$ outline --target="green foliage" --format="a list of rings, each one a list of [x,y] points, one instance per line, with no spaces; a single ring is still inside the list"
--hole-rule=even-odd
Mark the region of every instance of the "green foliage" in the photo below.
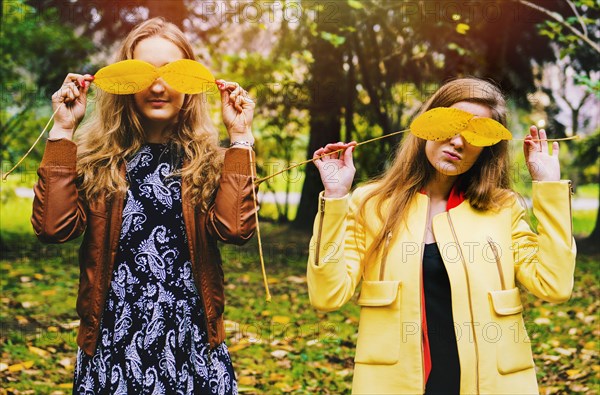
[[[593,94],[598,98],[600,98],[600,80],[594,80],[588,76],[584,74],[576,74],[575,77],[575,81],[580,85],[585,86],[586,90]]]
[[[349,6],[354,9],[362,9],[364,8],[363,4],[359,1],[355,0],[347,0]]]
[[[546,20],[538,26],[540,35],[549,37],[559,48],[559,59],[568,57],[573,61],[569,64],[576,72],[575,79],[577,83],[585,87],[590,92],[600,99],[600,82],[597,77],[592,79],[592,75],[597,69],[597,65],[600,60],[600,53],[590,47],[590,44],[586,42],[565,25],[567,25],[576,30],[583,36],[589,38],[597,43],[597,38],[600,31],[600,26],[597,19],[600,12],[600,3],[592,0],[581,0],[572,2],[577,15],[564,18],[559,15],[557,18],[563,23],[553,20]],[[573,10],[570,9],[567,11],[572,14]]]
[[[1,144],[2,150],[2,160],[15,161],[35,139],[50,116],[47,110],[52,92],[59,89],[68,71],[81,71],[86,62],[87,57],[93,47],[90,40],[76,35],[71,29],[58,22],[58,11],[52,8],[46,9],[42,14],[21,0],[2,2],[2,28],[0,36],[0,46],[2,50],[0,65],[0,75],[2,75],[2,104],[0,112],[0,121],[2,128]]]
[[[255,149],[257,156],[257,169],[258,177],[265,177],[305,159],[305,153],[308,140],[308,111],[304,108],[308,106],[308,86],[302,83],[304,73],[311,61],[310,52],[299,49],[288,57],[264,57],[258,54],[224,55],[219,58],[220,67],[224,69],[226,78],[230,78],[245,86],[261,105],[257,110],[254,123],[254,132],[257,137]],[[262,191],[298,192],[304,179],[303,168],[284,173],[260,185]],[[270,212],[261,214],[275,219],[281,222],[286,222],[293,218],[289,202],[275,204],[275,213]]]
[[[574,163],[581,184],[594,183],[600,183],[600,165],[599,161],[600,147],[600,129],[595,133],[589,136],[576,143],[575,150],[576,153]]]
[[[330,43],[336,48],[340,46],[346,42],[346,37],[331,33],[323,31],[320,34],[321,38],[322,38]]]

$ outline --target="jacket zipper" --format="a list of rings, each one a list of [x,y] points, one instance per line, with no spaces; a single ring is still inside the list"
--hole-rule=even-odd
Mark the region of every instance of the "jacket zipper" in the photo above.
[[[387,264],[387,259],[389,248],[390,243],[392,236],[392,231],[388,231],[386,236],[381,263],[380,267],[379,280],[379,281],[383,281],[384,277],[386,262]]]
[[[476,382],[477,394],[480,394],[479,371],[479,354],[477,338],[475,331],[475,326],[473,320],[474,317],[470,283],[467,268],[466,262],[458,241],[453,223],[451,219],[450,212],[446,211],[447,217],[451,230],[454,240],[457,245],[460,255],[465,275],[466,283],[468,291],[468,296],[469,308],[471,320],[471,325],[475,349],[476,359]]]
[[[425,393],[426,382],[425,371],[425,363],[423,335],[423,307],[423,297],[421,293],[425,292],[424,291],[423,274],[423,269],[424,249],[425,239],[427,235],[427,227],[430,215],[430,199],[427,195],[427,213],[425,223],[426,224],[422,239],[421,257],[420,262],[419,278],[420,288],[419,303],[420,307],[419,310],[421,329],[421,334],[420,341],[421,347],[422,375],[422,379],[421,394]],[[433,234],[433,227],[432,232]]]
[[[573,242],[573,226],[572,207],[572,201],[573,189],[571,181],[568,182],[569,190],[569,198],[568,196],[569,202],[570,220],[571,230],[570,234],[571,246],[572,248]]]
[[[506,286],[500,258],[497,248],[491,237],[488,237],[487,240],[490,247],[491,248],[495,258],[498,273],[501,285],[501,290],[507,290]]]
[[[319,266],[320,251],[320,247],[321,237],[324,219],[325,201],[323,198],[320,198],[319,207],[320,216],[319,221],[319,226],[318,230],[316,243],[315,262],[315,266]]]

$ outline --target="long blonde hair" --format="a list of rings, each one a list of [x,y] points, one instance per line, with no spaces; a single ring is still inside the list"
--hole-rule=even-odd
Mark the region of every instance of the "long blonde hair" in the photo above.
[[[384,225],[381,229],[375,229],[376,235],[366,254],[367,263],[381,247],[388,231],[398,228],[404,223],[408,206],[418,193],[435,177],[436,171],[427,158],[425,152],[426,141],[411,134],[406,134],[396,153],[393,163],[383,175],[368,183],[376,185],[365,196],[358,206],[358,220],[366,226],[370,225],[365,214],[367,202],[376,197],[375,212]],[[459,177],[457,187],[474,208],[480,210],[498,209],[510,194],[509,161],[508,142],[503,140],[498,143],[484,148],[474,165],[465,173]],[[506,126],[506,101],[498,88],[489,82],[476,78],[463,78],[450,81],[440,87],[421,108],[419,114],[436,107],[448,107],[460,101],[479,103],[488,106],[492,112],[492,118]],[[383,213],[383,206],[386,201],[392,209]]]
[[[98,91],[95,107],[90,119],[85,122],[77,133],[76,142],[78,146],[78,186],[88,202],[102,195],[109,197],[118,191],[125,192],[127,188],[127,182],[120,174],[120,168],[125,161],[138,151],[145,141],[145,135],[140,120],[140,115],[134,103],[133,95],[113,95]],[[187,94],[171,131],[170,142],[187,162],[176,174],[181,175],[183,183],[191,187],[184,192],[184,197],[205,211],[212,200],[217,187],[223,160],[222,149],[219,148],[218,133],[209,116],[206,94]],[[132,59],[134,50],[138,43],[147,38],[156,36],[169,40],[180,48],[186,59],[195,59],[191,46],[180,29],[161,18],[153,18],[138,25],[124,38],[116,57],[116,61]]]

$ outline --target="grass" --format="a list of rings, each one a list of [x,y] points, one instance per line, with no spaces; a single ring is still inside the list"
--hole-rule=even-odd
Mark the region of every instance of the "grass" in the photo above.
[[[584,237],[590,234],[594,227],[596,219],[597,214],[597,210],[580,210],[573,212],[573,231],[576,237]]]
[[[305,274],[306,257],[309,235],[284,227],[262,222],[261,227],[270,289],[273,296],[272,303],[266,303],[258,259],[256,240],[243,247],[223,246],[222,252],[226,277],[227,308],[226,312],[228,343],[239,381],[240,392],[244,394],[347,394],[350,390],[359,309],[355,303],[349,303],[338,311],[326,314],[315,311],[308,301]],[[35,241],[29,221],[31,200],[12,197],[0,206],[3,254],[0,260],[0,364],[1,394],[70,394],[76,348],[76,324],[75,301],[79,271],[77,261],[79,239],[65,245],[43,245]],[[598,257],[579,256],[575,276],[575,286],[571,301],[558,305],[544,303],[529,295],[524,295],[526,318],[535,356],[539,382],[542,394],[600,394],[600,369],[596,363],[600,355],[598,318],[600,303],[600,261]],[[574,229],[577,234],[587,234],[595,222],[595,211],[574,213]]]
[[[598,190],[600,186],[598,183],[594,183],[596,184],[589,184],[577,186],[576,190],[575,191],[575,197],[597,199],[599,195],[599,191]]]

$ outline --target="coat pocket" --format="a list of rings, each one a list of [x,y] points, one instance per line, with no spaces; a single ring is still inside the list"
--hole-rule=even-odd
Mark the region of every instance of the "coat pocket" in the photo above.
[[[391,365],[398,362],[400,352],[401,330],[400,304],[401,298],[401,281],[363,281],[359,298],[357,302],[361,307],[358,336],[355,359],[356,363]]]
[[[489,292],[493,317],[499,326],[499,332],[500,336],[496,344],[497,348],[496,352],[498,372],[502,374],[509,374],[534,367],[533,357],[529,339],[524,324],[522,314],[523,307],[521,302],[518,287],[506,290],[494,291]]]

